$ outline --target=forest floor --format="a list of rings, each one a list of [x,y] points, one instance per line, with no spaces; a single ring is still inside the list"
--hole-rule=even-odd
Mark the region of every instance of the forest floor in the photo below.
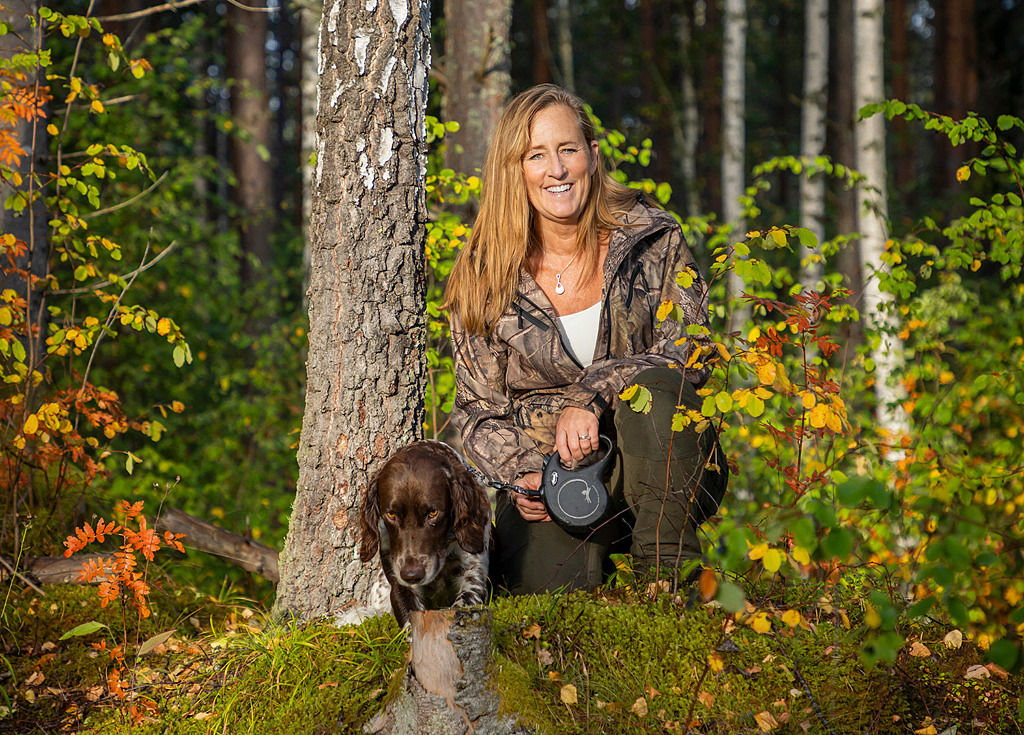
[[[628,588],[597,593],[498,599],[493,603],[496,668],[505,708],[542,733],[683,733],[741,733],[915,733],[919,735],[966,733],[1024,733],[1018,714],[1024,679],[985,662],[981,651],[957,632],[933,620],[894,623],[905,642],[893,662],[868,665],[874,631],[854,590],[807,588],[774,591],[774,603],[761,598],[759,612],[737,622],[715,605],[661,593],[655,600]],[[328,623],[280,624],[241,600],[218,600],[189,588],[154,587],[149,618],[132,621],[116,603],[101,609],[94,588],[67,585],[38,592],[12,587],[3,605],[0,639],[0,733],[232,733],[286,733],[294,735],[361,732],[363,723],[380,710],[405,671],[406,641],[390,616],[339,629]]]

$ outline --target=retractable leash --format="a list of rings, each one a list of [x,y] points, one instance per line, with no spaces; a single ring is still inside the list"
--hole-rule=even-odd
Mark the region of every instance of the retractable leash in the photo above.
[[[490,487],[542,500],[550,517],[560,526],[567,531],[575,533],[592,530],[605,520],[610,507],[609,494],[603,480],[606,469],[613,455],[611,439],[601,434],[600,443],[605,455],[595,462],[579,469],[565,468],[556,451],[548,456],[543,467],[541,488],[532,490],[516,485],[493,480],[475,468],[466,465],[471,474],[483,484]]]

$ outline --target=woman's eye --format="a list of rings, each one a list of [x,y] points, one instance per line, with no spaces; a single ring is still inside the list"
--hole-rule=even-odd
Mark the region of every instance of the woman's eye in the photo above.
[[[543,157],[543,153],[538,152],[528,156],[527,160],[531,161],[535,161],[539,160]]]
[[[562,148],[562,153],[568,155],[576,153],[580,149],[576,148],[564,148],[563,150]]]

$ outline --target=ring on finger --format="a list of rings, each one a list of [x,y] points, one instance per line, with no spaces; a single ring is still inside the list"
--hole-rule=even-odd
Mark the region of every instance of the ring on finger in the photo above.
[[[579,435],[578,439],[579,438],[581,440],[588,440],[588,442],[591,438],[590,435]]]

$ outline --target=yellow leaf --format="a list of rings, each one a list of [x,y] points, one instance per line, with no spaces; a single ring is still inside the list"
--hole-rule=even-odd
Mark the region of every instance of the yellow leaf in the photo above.
[[[575,704],[578,702],[577,689],[573,684],[568,684],[561,687],[560,696],[561,701],[566,704]]]
[[[708,663],[709,667],[713,673],[720,673],[724,668],[724,662],[720,655],[716,652],[712,652],[708,657]]]
[[[665,320],[671,312],[675,303],[670,300],[662,301],[656,313],[656,319],[660,322]]]
[[[170,332],[171,328],[171,323],[168,318],[164,317],[159,320],[157,324],[157,332],[159,336],[164,336]]]
[[[763,384],[770,385],[774,383],[776,376],[776,369],[774,363],[768,362],[758,366],[756,370],[759,381]]]
[[[809,420],[811,425],[816,428],[824,428],[827,424],[831,413],[826,405],[818,403],[810,410]]]
[[[748,552],[748,557],[752,560],[757,560],[762,558],[768,550],[768,546],[765,542],[752,547]]]
[[[865,615],[865,622],[870,628],[877,629],[881,626],[882,622],[881,616],[874,607],[869,604],[866,604]]]
[[[755,720],[759,730],[762,732],[769,732],[778,727],[779,723],[770,712],[766,711],[755,714]]]
[[[46,130],[49,135],[54,136],[58,135],[59,132],[57,126],[51,123],[47,126]]]
[[[791,609],[782,615],[782,620],[788,627],[795,627],[799,625],[801,620],[801,615],[796,609]]]
[[[30,414],[26,421],[23,428],[23,433],[26,435],[30,435],[35,434],[38,430],[38,419],[36,414]]]
[[[930,724],[922,728],[914,731],[915,735],[937,735],[937,731],[934,725]]]
[[[805,565],[810,563],[809,551],[801,547],[797,546],[792,549],[792,556],[795,561]]]
[[[784,555],[779,549],[771,548],[766,551],[762,559],[762,562],[766,570],[773,573],[778,571],[784,558]]]
[[[728,362],[731,360],[731,356],[728,350],[722,343],[716,342],[715,347],[720,355],[724,361]]]
[[[102,103],[98,100],[93,100],[90,106],[92,111],[98,114],[104,112],[104,107]]]
[[[809,409],[813,408],[817,401],[815,396],[812,392],[808,392],[803,395],[802,404],[805,409]]]
[[[620,399],[626,401],[630,400],[635,394],[639,387],[637,384],[633,384],[620,393],[619,396]]]
[[[958,182],[963,182],[969,179],[971,174],[971,170],[969,166],[961,166],[956,172],[956,178]]]
[[[760,634],[767,634],[771,629],[771,622],[766,612],[757,612],[752,618],[750,624],[755,631]]]
[[[784,230],[776,229],[770,230],[770,233],[772,238],[778,246],[785,247],[787,243],[787,236]]]

